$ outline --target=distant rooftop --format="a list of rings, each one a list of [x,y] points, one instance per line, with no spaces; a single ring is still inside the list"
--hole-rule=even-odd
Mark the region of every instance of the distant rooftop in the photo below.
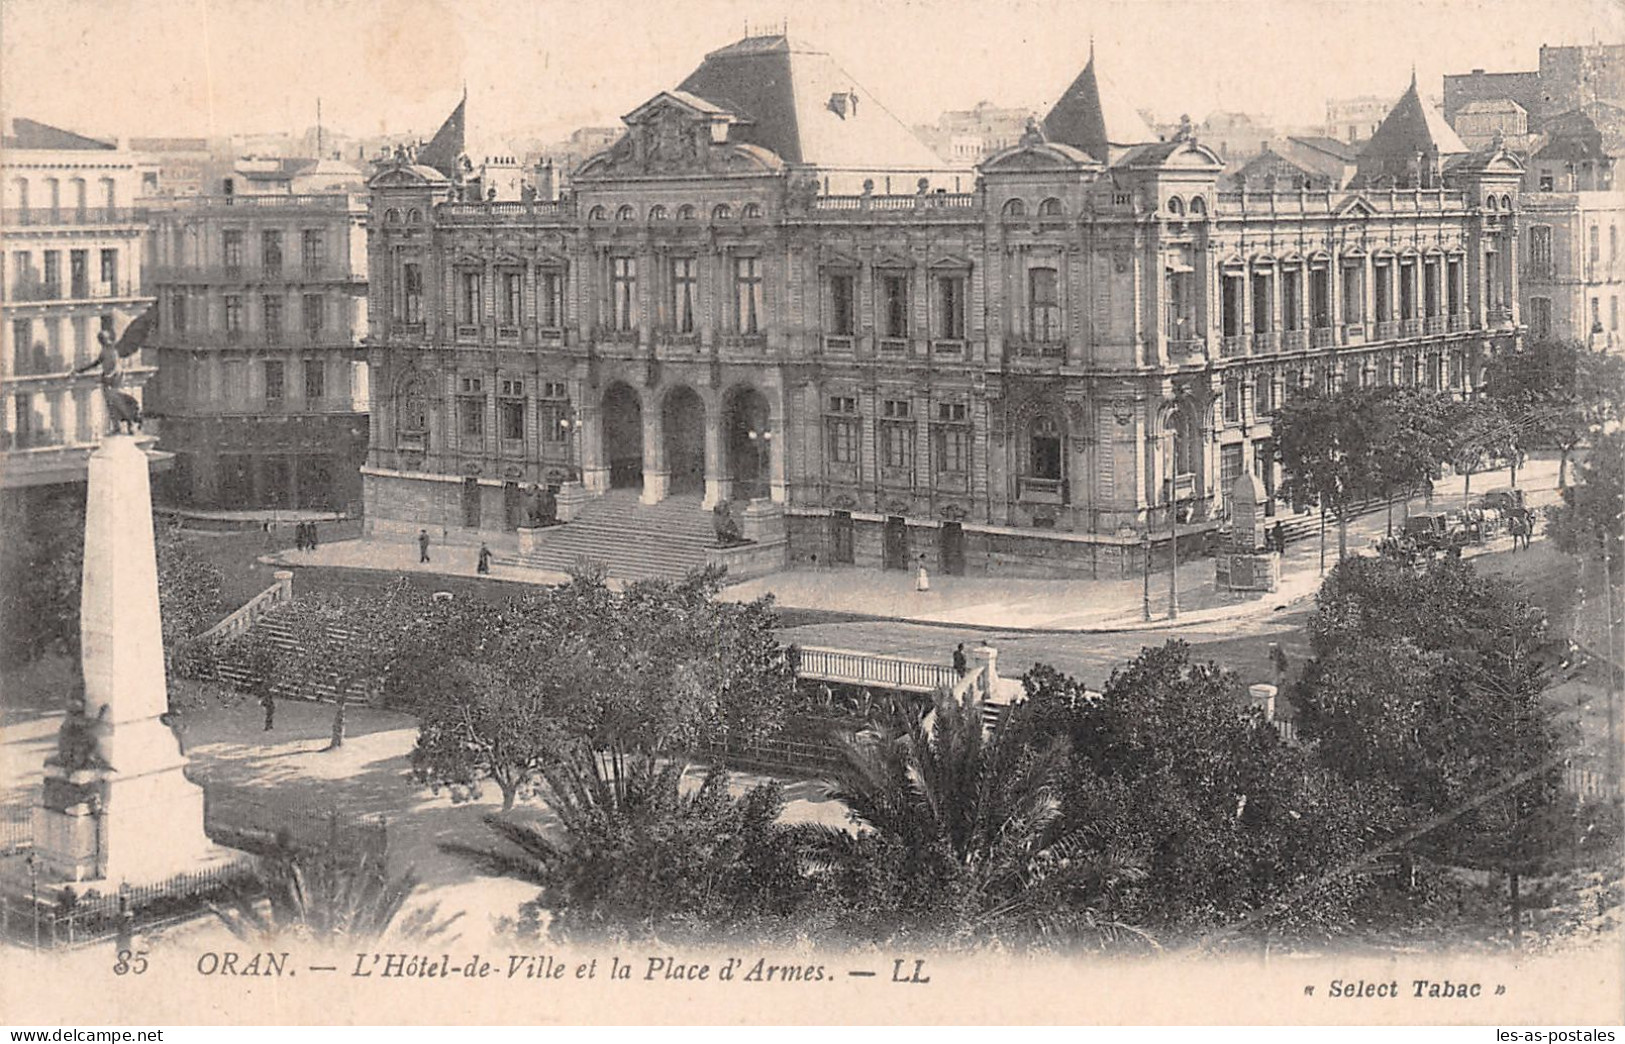
[[[117,144],[89,137],[23,117],[17,117],[12,120],[12,133],[0,139],[0,146],[10,149],[29,150],[92,150],[117,151]]]

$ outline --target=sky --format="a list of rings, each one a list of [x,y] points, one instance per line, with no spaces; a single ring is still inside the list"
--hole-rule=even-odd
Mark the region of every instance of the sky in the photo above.
[[[1100,68],[1140,107],[1170,121],[1187,112],[1198,122],[1216,108],[1261,113],[1292,126],[1322,122],[1326,98],[1402,93],[1414,62],[1423,91],[1439,95],[1444,72],[1534,70],[1541,43],[1625,42],[1625,0],[837,0],[254,0],[0,0],[0,111],[102,136],[190,136],[303,129],[313,124],[319,97],[325,125],[350,134],[431,133],[468,87],[470,145],[493,145],[517,137],[561,138],[580,125],[611,125],[660,90],[673,87],[712,50],[736,40],[750,27],[788,24],[791,37],[829,52],[854,80],[908,123],[932,123],[943,109],[968,108],[981,99],[1044,111],[1084,66],[1093,36]]]

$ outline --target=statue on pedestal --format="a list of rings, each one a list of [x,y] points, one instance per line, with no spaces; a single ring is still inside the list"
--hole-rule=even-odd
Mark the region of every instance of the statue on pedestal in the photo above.
[[[725,547],[742,542],[740,523],[732,514],[731,502],[722,499],[713,509],[713,526],[718,545]]]
[[[87,714],[83,695],[74,698],[59,730],[57,752],[44,763],[49,767],[57,768],[65,775],[87,770],[112,770],[111,766],[104,757],[101,748],[102,738],[111,730],[107,720],[109,706],[104,704],[94,719]]]
[[[139,405],[134,398],[121,390],[122,378],[118,365],[121,354],[109,330],[103,329],[98,335],[101,351],[97,359],[74,371],[76,375],[101,367],[100,381],[112,426],[112,434],[118,434],[122,423],[126,434],[134,435],[134,430],[141,427],[142,419]]]

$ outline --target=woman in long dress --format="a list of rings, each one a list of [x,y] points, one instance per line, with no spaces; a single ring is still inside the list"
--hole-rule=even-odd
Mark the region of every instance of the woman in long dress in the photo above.
[[[928,571],[925,562],[925,556],[921,554],[917,571],[916,588],[918,592],[926,592],[930,590],[930,580]]]

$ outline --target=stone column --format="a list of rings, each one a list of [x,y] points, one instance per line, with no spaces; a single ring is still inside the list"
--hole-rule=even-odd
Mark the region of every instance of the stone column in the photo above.
[[[768,478],[770,499],[775,503],[782,504],[786,502],[786,439],[783,408],[783,404],[779,403],[770,413],[768,427],[770,435],[768,457]],[[915,451],[920,452],[918,445]]]
[[[705,493],[702,507],[708,510],[715,507],[717,503],[730,499],[732,492],[732,482],[726,471],[723,446],[723,432],[724,412],[719,391],[705,403],[704,463],[705,471]]]
[[[664,451],[662,413],[657,392],[645,396],[641,411],[643,448],[643,485],[641,500],[646,505],[657,504],[667,496],[669,474]]]
[[[582,483],[588,492],[598,494],[606,492],[610,484],[610,468],[604,452],[603,411],[601,404],[596,402],[591,405],[583,405],[579,412],[580,455]]]

